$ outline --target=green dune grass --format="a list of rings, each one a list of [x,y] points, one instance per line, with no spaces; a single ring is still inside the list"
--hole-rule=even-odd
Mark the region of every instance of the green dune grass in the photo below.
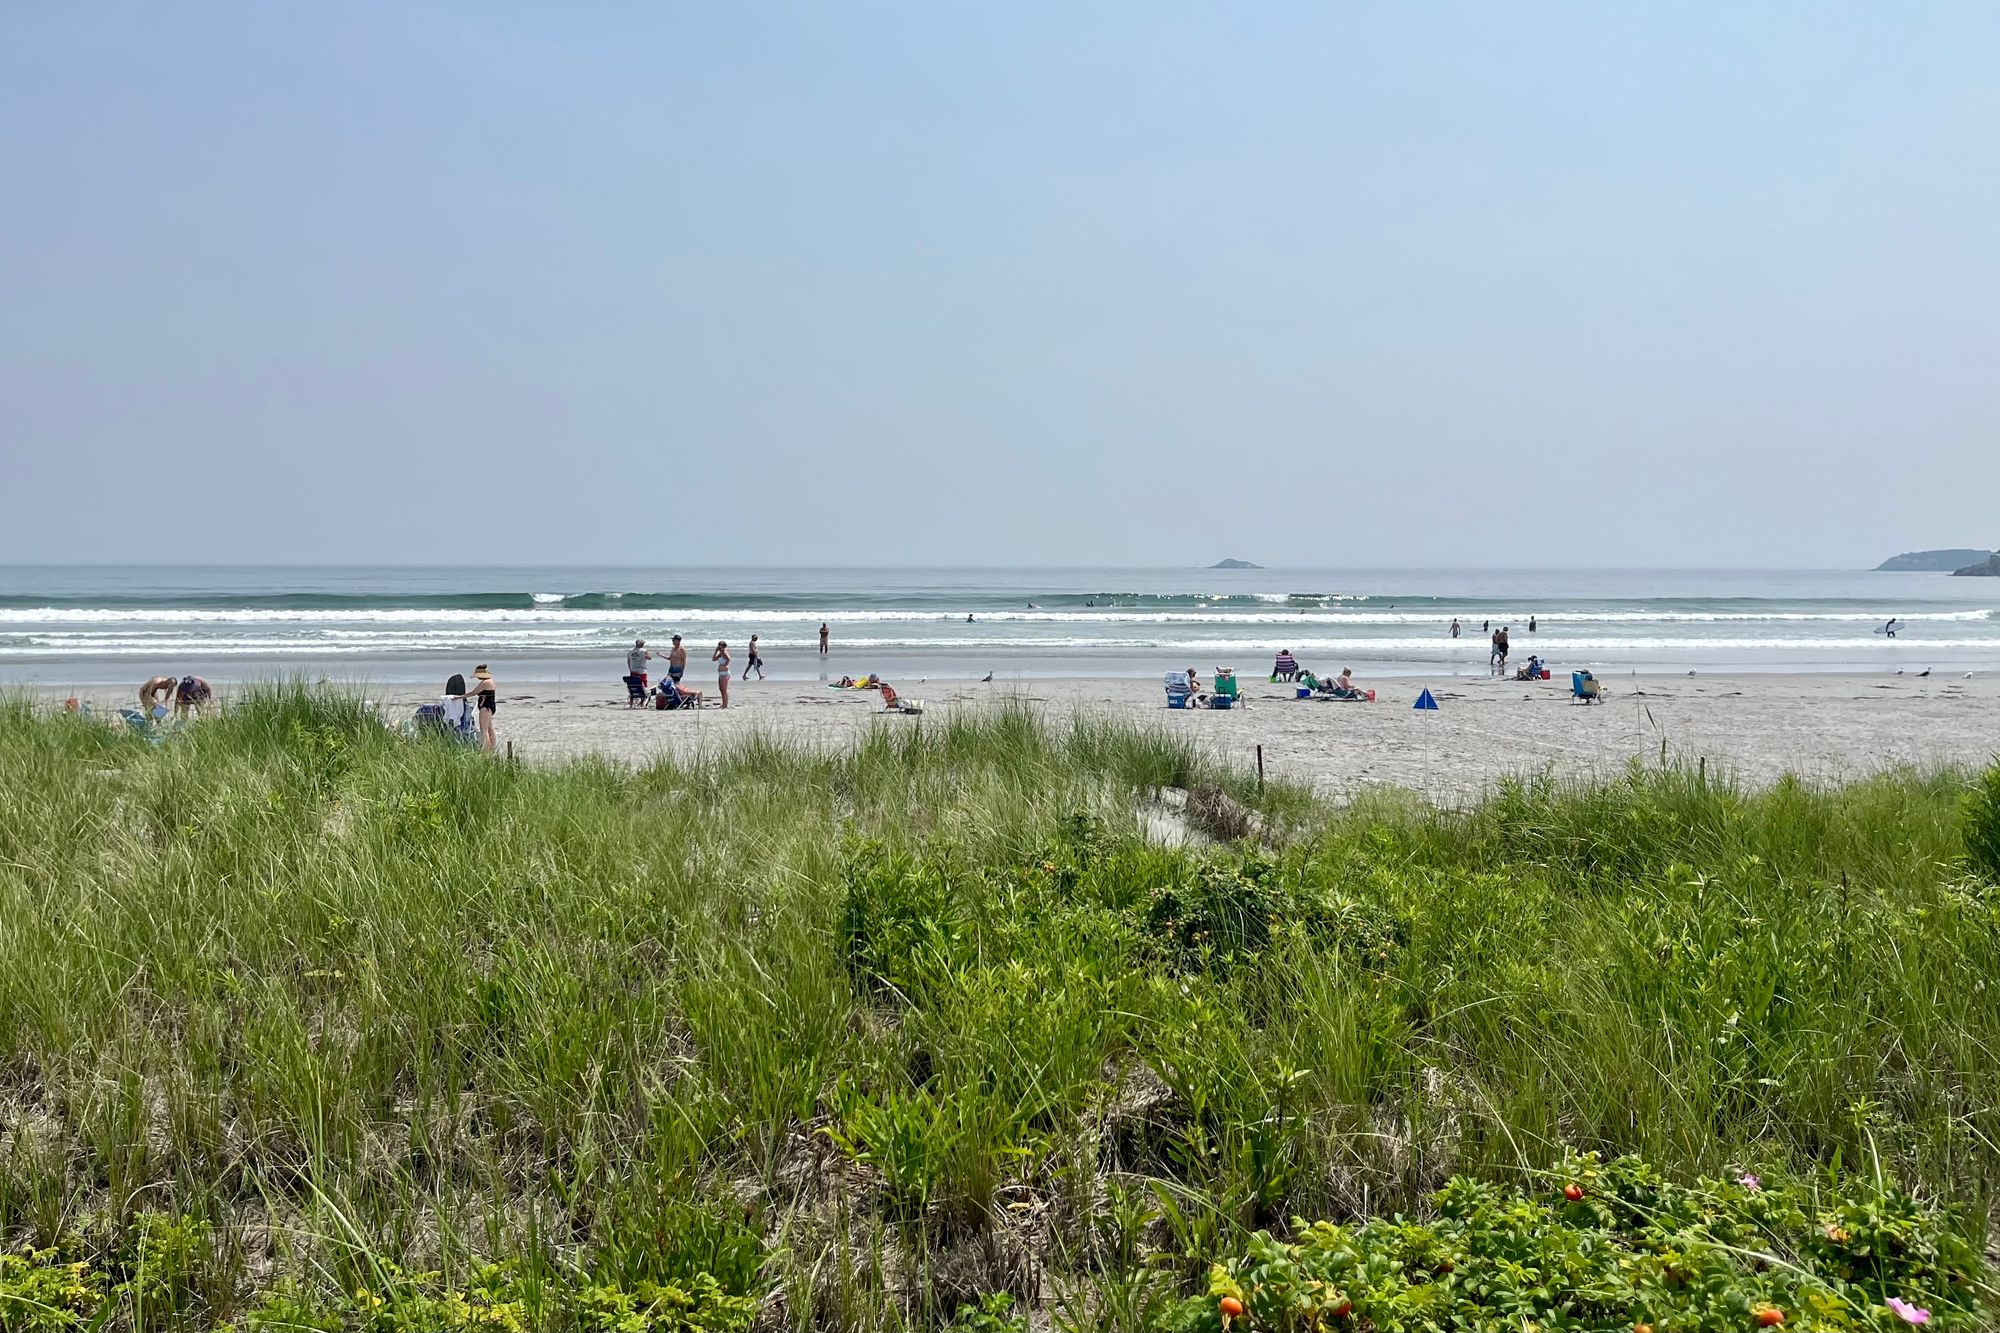
[[[687,765],[523,767],[385,731],[355,699],[283,686],[155,744],[86,720],[0,706],[0,1328],[644,1329],[978,1327],[1211,1327],[1258,1244],[1346,1274],[1293,1219],[1328,1219],[1407,1264],[1412,1227],[1516,1198],[1568,1238],[1595,1229],[1658,1255],[1626,1213],[1568,1217],[1559,1189],[1585,1170],[1673,1182],[1698,1231],[1711,1193],[1749,1172],[1798,1215],[1781,1226],[1738,1200],[1720,1262],[1744,1288],[1700,1317],[1726,1320],[1812,1288],[1788,1327],[1883,1326],[1894,1281],[1936,1307],[1938,1328],[1992,1313],[1982,1262],[2000,1175],[2000,776],[1905,772],[1826,790],[1792,782],[1754,792],[1674,767],[1595,786],[1510,785],[1463,812],[1383,793],[1346,810],[1212,766],[1177,738],[1104,721],[1052,726],[1021,710],[876,732],[850,752],[750,743]],[[1797,1239],[1880,1224],[1896,1235],[1894,1272]],[[1323,1315],[1326,1327],[1460,1327],[1423,1303]],[[1550,1291],[1540,1327],[1638,1308]],[[1303,1327],[1252,1304],[1230,1327]],[[1194,823],[1187,846],[1146,834]]]

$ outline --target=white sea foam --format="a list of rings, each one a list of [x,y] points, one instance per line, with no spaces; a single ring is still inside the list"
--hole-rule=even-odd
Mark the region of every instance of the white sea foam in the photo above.
[[[955,611],[861,610],[813,611],[763,608],[579,609],[550,605],[530,609],[372,608],[0,608],[0,625],[117,624],[309,624],[332,625],[399,624],[511,624],[530,623],[626,625],[704,622],[764,624],[964,623],[964,613]],[[1438,627],[1440,636],[1450,617],[1431,612],[1300,610],[1259,612],[1182,610],[1164,611],[1082,608],[1066,610],[990,611],[974,608],[975,623],[1076,624],[1296,625],[1307,626],[1425,625]],[[1552,633],[1574,624],[1652,624],[1817,623],[1877,626],[1883,616],[1850,612],[1696,612],[1639,610],[1536,613],[1543,630]],[[1991,608],[1913,613],[1898,618],[1905,624],[1991,621]],[[1520,631],[1528,617],[1523,614],[1490,618]]]

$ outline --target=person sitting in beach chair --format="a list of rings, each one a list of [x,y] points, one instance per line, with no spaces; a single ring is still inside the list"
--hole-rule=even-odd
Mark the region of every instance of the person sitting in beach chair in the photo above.
[[[1601,685],[1589,670],[1578,670],[1572,672],[1572,701],[1588,704],[1602,701],[1604,695]]]
[[[1352,667],[1342,669],[1339,677],[1322,681],[1320,687],[1327,697],[1334,700],[1353,701],[1369,701],[1373,694],[1358,687],[1353,680]]]
[[[437,702],[420,706],[410,720],[409,729],[413,734],[445,736],[462,742],[476,744],[478,740],[477,726],[472,704],[468,698],[465,677],[455,672],[447,681],[442,694]]]
[[[1538,680],[1542,678],[1544,667],[1543,660],[1536,656],[1531,656],[1528,662],[1517,671],[1516,679],[1528,681]]]
[[[880,685],[884,705],[884,711],[911,714],[922,713],[922,701],[903,699],[888,682],[884,681]]]
[[[623,679],[628,691],[628,707],[644,707],[648,699],[648,692],[646,676],[642,674],[627,674]]]
[[[704,698],[702,691],[682,685],[668,677],[653,692],[656,710],[663,711],[697,708],[702,706]]]
[[[1195,706],[1191,701],[1194,696],[1194,692],[1190,684],[1190,672],[1176,671],[1166,673],[1164,678],[1167,707],[1171,709],[1185,709]]]
[[[1270,680],[1273,683],[1294,681],[1301,675],[1301,669],[1299,663],[1288,649],[1280,649],[1276,656]]]

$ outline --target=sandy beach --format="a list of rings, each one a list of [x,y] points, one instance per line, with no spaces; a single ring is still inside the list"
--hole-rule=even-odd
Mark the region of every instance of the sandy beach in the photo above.
[[[1245,706],[1231,711],[1178,712],[1164,709],[1161,688],[1150,680],[1064,678],[984,684],[956,681],[909,685],[902,692],[926,703],[923,717],[883,715],[879,694],[796,681],[737,682],[730,707],[678,712],[628,709],[613,681],[502,682],[499,735],[526,762],[554,762],[591,753],[638,765],[663,754],[685,758],[715,751],[751,735],[841,747],[872,727],[928,726],[962,712],[1019,703],[1060,719],[1079,713],[1115,717],[1185,733],[1228,762],[1251,765],[1261,744],[1267,772],[1342,798],[1376,783],[1404,787],[1452,802],[1477,795],[1506,775],[1544,772],[1580,776],[1614,774],[1632,759],[1682,758],[1760,785],[1789,772],[1814,780],[1851,778],[1896,766],[1988,762],[2000,748],[2000,676],[1837,675],[1631,676],[1606,682],[1609,698],[1596,706],[1571,703],[1566,678],[1536,684],[1469,677],[1369,681],[1379,694],[1374,704],[1300,701],[1260,679],[1244,683]],[[376,698],[385,717],[400,720],[431,695],[411,687],[384,687]],[[1412,701],[1427,686],[1441,705],[1434,713],[1412,710]],[[129,706],[129,699],[93,690],[95,706]]]

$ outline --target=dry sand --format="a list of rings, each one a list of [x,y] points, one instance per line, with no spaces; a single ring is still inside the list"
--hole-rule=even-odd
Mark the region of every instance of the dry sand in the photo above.
[[[1706,759],[1709,769],[1762,785],[1789,771],[1811,779],[1849,778],[1904,764],[1985,763],[2000,749],[2000,676],[1877,675],[1630,676],[1606,681],[1609,698],[1599,706],[1570,703],[1567,678],[1534,684],[1469,677],[1373,681],[1380,697],[1374,704],[1296,701],[1280,686],[1246,682],[1246,706],[1232,711],[1169,712],[1155,682],[1114,679],[1057,679],[981,684],[959,681],[909,685],[903,693],[925,700],[924,717],[884,716],[877,692],[832,689],[816,682],[738,682],[731,708],[681,712],[627,709],[617,681],[502,683],[499,735],[529,762],[596,753],[636,764],[660,755],[710,754],[749,734],[840,747],[871,727],[909,728],[1014,700],[1061,720],[1077,712],[1119,718],[1192,736],[1227,762],[1250,765],[1260,744],[1271,776],[1303,780],[1338,798],[1374,783],[1408,787],[1451,802],[1480,793],[1510,773],[1615,774],[1632,758]],[[386,716],[401,719],[428,694],[385,686],[379,703]],[[1411,702],[1427,684],[1440,702],[1437,712],[1415,712]]]

